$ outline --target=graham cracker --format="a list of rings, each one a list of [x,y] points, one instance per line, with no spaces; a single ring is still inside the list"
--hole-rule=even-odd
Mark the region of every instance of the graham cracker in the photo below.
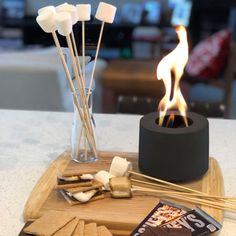
[[[92,186],[92,182],[90,179],[89,181],[83,182],[74,183],[64,184],[56,184],[55,189],[64,189],[78,187],[85,187]]]
[[[98,236],[112,236],[112,233],[104,226],[101,226],[97,227]]]
[[[97,229],[97,224],[95,223],[88,223],[90,224],[85,224],[84,229],[84,236],[98,236]]]
[[[83,220],[79,220],[79,221],[76,227],[74,232],[73,232],[72,236],[84,236],[84,230],[85,222]]]
[[[91,190],[95,189],[99,189],[103,187],[103,184],[99,182],[95,181],[94,180],[92,186],[79,187],[67,188],[65,189],[71,193],[85,192]]]
[[[24,229],[24,232],[30,234],[32,234],[38,236],[50,236],[52,235],[64,226],[75,218],[75,216],[70,213],[61,211],[50,211],[46,213],[43,216],[36,220],[30,225]]]
[[[74,219],[68,223],[62,228],[59,230],[54,234],[52,235],[55,236],[71,236],[73,233],[78,223],[79,219],[77,218]]]
[[[73,176],[80,176],[84,174],[95,174],[99,171],[97,170],[90,170],[92,171],[86,170],[78,170],[80,171],[74,170],[65,170],[62,172],[60,172],[61,175],[66,177]]]

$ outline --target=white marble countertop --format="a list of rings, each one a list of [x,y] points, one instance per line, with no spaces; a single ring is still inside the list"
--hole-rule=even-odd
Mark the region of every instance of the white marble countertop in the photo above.
[[[17,236],[23,225],[22,212],[26,201],[32,189],[37,181],[52,161],[66,149],[70,147],[70,137],[72,117],[72,113],[41,112],[25,111],[0,110],[0,184],[1,188],[0,193],[0,209],[1,213],[0,228],[0,236]],[[210,119],[210,155],[217,159],[222,169],[225,183],[225,191],[227,195],[236,196],[236,177],[235,173],[236,169],[236,120],[232,120]],[[116,115],[112,115],[96,114],[95,118],[97,126],[97,131],[99,143],[99,149],[104,150],[137,152],[138,148],[138,130],[140,116]],[[236,215],[227,213],[220,236],[232,235],[236,235]]]

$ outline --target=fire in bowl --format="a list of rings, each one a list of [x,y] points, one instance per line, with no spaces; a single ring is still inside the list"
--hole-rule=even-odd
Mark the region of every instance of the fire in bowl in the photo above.
[[[189,112],[187,113],[188,127],[186,127],[181,116],[176,112],[172,112],[171,115],[166,115],[162,125],[159,125],[159,114],[156,112],[145,115],[141,118],[140,123],[139,148],[139,169],[145,174],[158,178],[170,181],[188,181],[200,178],[208,169],[209,157],[209,129],[208,120],[204,117],[198,114]],[[174,121],[170,117],[174,115]]]
[[[158,80],[162,80],[165,88],[165,94],[161,100],[158,108],[159,112],[155,112],[144,116],[140,121],[139,154],[139,167],[142,172],[148,175],[170,181],[188,181],[200,178],[208,169],[209,153],[209,129],[208,120],[204,117],[195,113],[187,112],[187,105],[181,92],[180,83],[181,78],[188,60],[188,50],[187,33],[184,26],[177,26],[176,31],[179,41],[175,49],[163,58],[159,63],[157,67],[157,76]],[[172,80],[174,83],[172,86]]]

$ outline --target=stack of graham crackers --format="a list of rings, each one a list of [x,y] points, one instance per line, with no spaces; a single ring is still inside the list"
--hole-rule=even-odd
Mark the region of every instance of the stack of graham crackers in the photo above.
[[[50,211],[46,213],[41,217],[29,225],[25,227],[19,235],[20,236],[32,235],[41,236],[112,236],[112,233],[104,226],[99,226],[95,223],[91,223],[85,224],[85,222],[77,217],[71,213],[59,211]]]

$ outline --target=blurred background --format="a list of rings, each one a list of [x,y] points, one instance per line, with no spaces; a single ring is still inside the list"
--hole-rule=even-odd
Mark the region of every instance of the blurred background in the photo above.
[[[176,47],[178,42],[173,24],[184,24],[187,28],[190,53],[189,61],[181,82],[181,87],[189,109],[210,117],[236,118],[236,82],[235,78],[236,60],[236,49],[235,45],[236,33],[236,1],[224,0],[145,0],[105,1],[115,5],[118,9],[115,21],[112,25],[106,24],[103,36],[102,43],[95,75],[95,87],[93,101],[93,112],[143,114],[157,110],[158,104],[164,93],[163,82],[156,79],[156,68],[160,59]],[[36,23],[37,10],[47,5],[60,5],[63,0],[0,0],[0,109],[13,109],[59,111],[73,111],[70,93],[65,79],[65,75],[59,59],[50,34],[45,34]],[[89,59],[94,57],[101,24],[93,17],[99,1],[95,0],[79,1],[79,3],[92,3],[92,20],[86,24],[86,54]],[[77,23],[74,28],[78,49],[81,55],[81,24]],[[88,63],[86,70],[87,74],[91,73],[92,63]],[[59,37],[62,45],[66,47],[64,39]],[[72,4],[78,4],[78,1],[67,1]],[[65,56],[68,50],[64,49]],[[69,56],[67,62],[70,66]]]

